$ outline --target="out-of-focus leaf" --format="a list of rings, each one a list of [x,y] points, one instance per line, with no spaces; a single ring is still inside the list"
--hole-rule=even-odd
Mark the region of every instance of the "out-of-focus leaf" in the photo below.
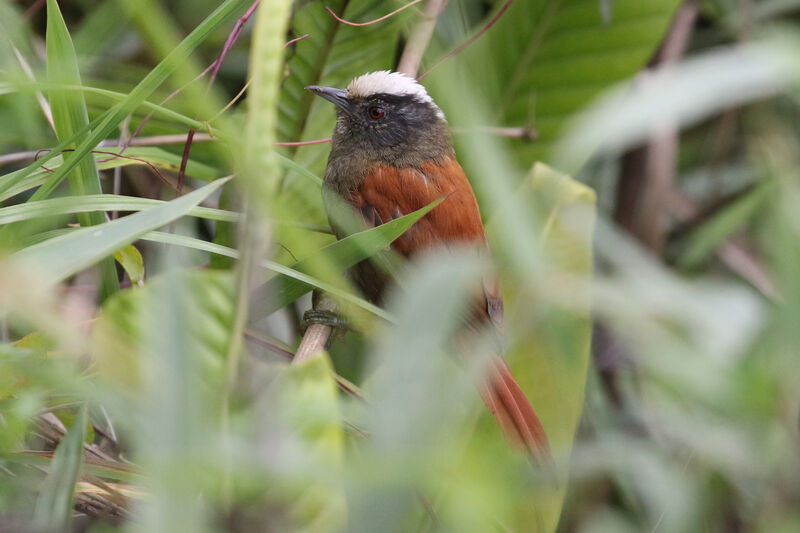
[[[287,492],[287,510],[298,531],[319,532],[319,533],[340,531],[344,525],[346,509],[344,493],[340,476],[344,450],[343,422],[339,411],[338,394],[334,371],[326,352],[320,352],[312,358],[295,365],[290,365],[280,374],[274,391],[269,391],[277,397],[276,404],[271,407],[281,413],[281,422],[291,435],[298,439],[304,463],[311,466],[307,469],[309,479],[293,483]]]
[[[129,244],[114,252],[114,258],[122,267],[128,275],[132,284],[138,284],[143,281],[145,272],[144,263],[142,256],[138,249],[134,246]]]
[[[744,226],[753,216],[757,212],[762,208],[773,193],[774,184],[766,181],[729,206],[695,231],[690,238],[690,243],[688,248],[680,259],[680,267],[685,268],[693,268],[706,259],[722,241]]]
[[[577,170],[596,152],[618,152],[635,145],[665,126],[676,127],[692,124],[703,118],[725,109],[780,93],[797,81],[798,62],[798,38],[792,35],[780,34],[763,40],[720,48],[689,59],[653,75],[644,77],[633,84],[626,83],[609,91],[584,112],[574,118],[553,154],[557,167],[569,171]]]
[[[142,211],[167,204],[169,202],[153,199],[123,196],[119,195],[91,195],[78,198],[74,197],[54,198],[10,206],[5,208],[0,208],[0,224],[5,224],[38,218],[93,211]],[[239,214],[223,210],[201,207],[195,207],[188,211],[187,215],[222,221],[234,222],[239,220]]]
[[[476,399],[479,393],[473,388],[466,370],[457,368],[448,357],[448,342],[463,319],[462,314],[472,286],[479,283],[481,271],[476,255],[454,250],[423,259],[402,281],[402,292],[398,289],[392,296],[390,308],[396,317],[396,324],[382,335],[370,359],[373,372],[364,389],[370,401],[362,423],[370,436],[367,442],[359,443],[359,454],[349,466],[350,531],[367,532],[377,528],[388,531],[415,531],[420,499],[437,493],[451,476],[461,477],[451,462],[457,461],[458,453],[442,454],[442,450],[454,451],[454,433],[459,429],[463,430],[468,414],[469,399]],[[453,531],[485,531],[486,524],[476,524],[467,529],[453,527]]]
[[[87,423],[87,410],[84,406],[80,408],[79,416],[57,448],[44,484],[37,500],[34,520],[38,530],[48,532],[69,531],[75,486],[82,466],[84,429]]]
[[[70,36],[55,0],[47,0],[47,24],[46,41],[48,82],[56,84],[81,84],[81,80],[74,48]],[[49,102],[57,135],[61,142],[72,137],[89,123],[88,114],[82,92],[67,92],[54,88],[49,91]],[[103,193],[94,159],[88,153],[83,156],[71,153],[77,144],[73,143],[68,145],[63,157],[68,163],[74,157],[77,161],[74,168],[68,175],[71,190],[74,196]],[[119,284],[113,258],[101,258],[100,265],[102,282],[100,290],[100,298],[105,299],[119,289]],[[82,227],[94,226],[106,222],[103,213],[90,212],[77,215]]]
[[[89,266],[98,260],[112,254],[116,250],[152,230],[165,225],[186,214],[227,180],[222,179],[211,183],[193,192],[160,206],[106,223],[98,227],[83,228],[30,247],[18,252],[12,257],[21,262],[26,262],[34,268],[50,272],[49,282],[56,283]]]
[[[121,385],[130,390],[140,390],[143,368],[146,363],[142,358],[144,348],[141,315],[145,310],[149,298],[165,290],[166,279],[158,275],[136,291],[124,291],[107,302],[94,325],[92,332],[93,350],[101,376],[116,385]],[[231,273],[215,271],[197,271],[184,276],[183,285],[191,295],[193,304],[184,311],[188,314],[186,322],[187,332],[193,339],[193,356],[196,367],[208,383],[219,383],[227,344],[230,339],[231,318],[233,310],[234,285]]]
[[[589,285],[592,273],[592,237],[595,215],[595,195],[593,190],[542,164],[535,164],[525,183],[524,191],[538,207],[539,226],[544,230],[540,240],[547,266],[548,286],[558,287],[554,294],[544,300],[546,308],[540,309],[541,317],[530,330],[523,333],[509,349],[507,355],[517,380],[526,392],[541,419],[560,467],[557,488],[540,487],[523,491],[519,496],[520,509],[524,509],[519,529],[547,532],[555,531],[567,485],[568,461],[583,405],[587,371],[589,364],[592,325],[589,310]],[[510,307],[520,309],[531,306],[537,307],[537,302],[514,302],[514,295],[508,295]],[[526,508],[523,503],[527,498],[537,503]]]

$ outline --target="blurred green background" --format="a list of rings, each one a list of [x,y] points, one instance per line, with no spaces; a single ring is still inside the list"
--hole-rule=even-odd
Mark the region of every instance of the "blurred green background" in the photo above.
[[[324,7],[352,22],[369,22],[406,5],[398,1],[98,0],[0,2],[0,531],[111,531],[776,532],[800,532],[800,358],[800,194],[797,81],[800,70],[800,0],[613,0],[421,1],[374,25],[352,26],[338,22]],[[344,275],[348,266],[383,249],[423,214],[417,213],[335,244],[319,196],[330,144],[284,145],[329,138],[335,119],[331,106],[302,88],[311,84],[343,87],[357,74],[396,67],[416,55],[422,82],[448,117],[457,153],[479,200],[505,297],[506,357],[545,425],[556,458],[556,474],[543,472],[506,444],[471,383],[477,368],[465,368],[449,341],[458,328],[464,292],[489,266],[456,254],[427,257],[407,270],[385,310],[364,301]],[[314,288],[330,293],[353,328],[335,336],[329,351],[300,364],[289,363],[302,337],[301,319]]]

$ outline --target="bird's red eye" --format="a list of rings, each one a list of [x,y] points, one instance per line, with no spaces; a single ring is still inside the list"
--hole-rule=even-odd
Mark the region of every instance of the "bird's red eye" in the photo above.
[[[381,107],[373,106],[369,108],[368,112],[371,119],[376,119],[376,120],[381,118],[385,115],[385,111]]]

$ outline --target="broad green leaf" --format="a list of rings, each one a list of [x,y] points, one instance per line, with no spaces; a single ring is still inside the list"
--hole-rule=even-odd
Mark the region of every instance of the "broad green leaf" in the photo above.
[[[55,0],[47,0],[47,21],[46,42],[48,83],[56,84],[81,84],[75,52],[70,36]],[[58,139],[62,141],[70,138],[89,123],[87,109],[81,92],[67,92],[52,88],[49,93],[49,100]],[[65,150],[63,158],[68,162],[76,158],[75,167],[68,175],[71,190],[74,196],[103,193],[94,159],[88,154],[82,156]],[[100,263],[101,275],[100,300],[105,299],[119,289],[119,285],[115,265],[112,258],[104,258]],[[80,225],[86,227],[105,223],[105,217],[102,213],[91,212],[78,214]],[[68,145],[69,150],[74,149],[75,144]]]
[[[87,411],[86,406],[82,406],[77,419],[60,443],[51,462],[49,471],[41,491],[37,499],[34,520],[38,530],[50,532],[61,531],[68,531],[70,527],[75,486],[82,466],[84,433],[87,422]]]
[[[541,418],[557,460],[562,462],[557,489],[541,487],[520,492],[520,506],[527,498],[538,503],[526,509],[521,524],[540,524],[534,531],[551,532],[556,529],[567,482],[567,463],[582,410],[587,371],[589,365],[592,323],[590,318],[588,288],[592,273],[592,237],[595,215],[595,194],[590,188],[541,164],[535,164],[526,182],[527,190],[523,189],[537,206],[543,253],[546,258],[548,283],[559,287],[558,300],[543,302],[542,317],[510,347],[506,354],[515,375]],[[515,301],[515,295],[508,294],[507,303],[520,309],[534,305]]]
[[[112,221],[97,227],[83,228],[27,248],[13,255],[12,258],[27,263],[36,269],[48,271],[52,274],[48,281],[55,283],[66,278],[104,258],[148,232],[165,225],[186,214],[228,180],[220,179],[207,185],[202,188],[157,207]]]
[[[608,87],[633,76],[651,57],[668,27],[680,0],[616,0],[611,3],[608,20],[604,20],[601,3],[597,0],[531,0],[522,2],[514,2],[489,31],[444,67],[431,74],[431,78],[446,80],[452,69],[469,70],[475,91],[492,101],[498,126],[532,126],[539,136],[533,143],[515,139],[512,143],[526,167],[536,160],[547,160],[554,142],[560,136],[567,118]]]
[[[132,284],[138,284],[143,281],[145,271],[144,262],[141,254],[137,248],[131,244],[129,244],[114,252],[114,259],[120,264],[127,274]]]

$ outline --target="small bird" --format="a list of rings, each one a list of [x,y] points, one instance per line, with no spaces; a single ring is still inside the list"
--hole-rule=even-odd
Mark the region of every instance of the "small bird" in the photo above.
[[[306,89],[335,104],[337,117],[323,187],[323,200],[334,233],[341,239],[350,232],[342,230],[340,211],[342,205],[369,227],[380,225],[424,207],[441,198],[441,202],[392,243],[391,247],[403,257],[410,258],[422,251],[450,245],[467,245],[484,251],[488,246],[476,199],[470,184],[456,158],[444,114],[422,86],[415,79],[398,72],[376,71],[356,78],[344,89],[310,85]],[[479,386],[482,398],[509,440],[522,446],[543,465],[550,462],[549,443],[539,418],[502,357],[498,355],[493,357],[484,383]],[[380,304],[391,278],[384,270],[368,259],[353,267],[351,275],[366,297]],[[502,325],[503,303],[498,284],[488,279],[474,305],[472,321],[481,325],[492,324],[499,329]]]

